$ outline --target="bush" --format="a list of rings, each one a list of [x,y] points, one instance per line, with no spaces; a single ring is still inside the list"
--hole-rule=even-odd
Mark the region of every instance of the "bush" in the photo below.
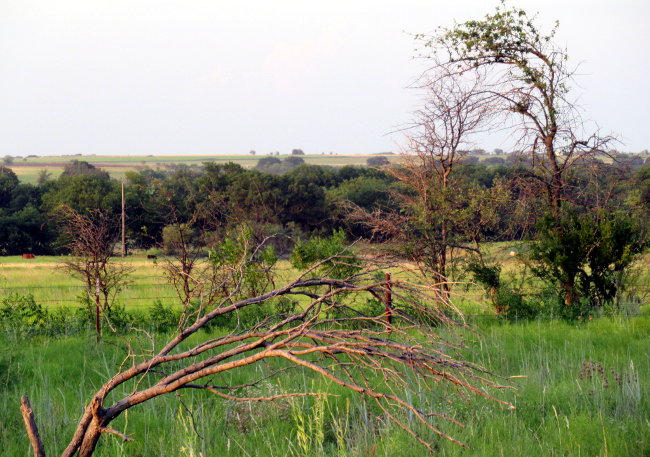
[[[390,162],[387,158],[382,156],[377,156],[379,157],[371,157],[366,160],[367,165],[373,167],[378,167],[388,165],[390,164]]]
[[[153,305],[149,310],[148,315],[149,324],[153,330],[160,332],[164,332],[173,330],[177,328],[180,318],[180,311],[175,310],[172,306],[165,307],[160,300],[156,300]]]
[[[587,315],[598,309],[616,304],[618,296],[622,290],[630,270],[632,263],[648,244],[645,230],[642,225],[625,214],[599,212],[580,215],[573,210],[558,218],[548,216],[539,224],[538,241],[532,244],[530,259],[533,264],[533,273],[556,289],[567,307],[578,308],[567,313],[578,316]]]
[[[25,295],[13,294],[8,297],[0,300],[0,325],[3,331],[8,331],[20,334],[36,333],[43,330],[48,326],[49,318],[49,313],[43,306],[36,303],[32,294]]]
[[[336,278],[344,278],[358,271],[360,263],[359,261],[350,250],[346,240],[346,236],[341,228],[333,233],[331,237],[324,238],[320,237],[313,237],[306,241],[299,241],[294,248],[291,257],[291,262],[294,267],[298,269],[303,270],[312,266],[317,262],[322,261],[321,266],[317,269],[318,273],[325,273],[330,276]],[[336,257],[336,260],[330,260]]]

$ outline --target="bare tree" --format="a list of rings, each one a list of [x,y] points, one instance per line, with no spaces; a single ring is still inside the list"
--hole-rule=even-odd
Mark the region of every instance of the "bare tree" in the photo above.
[[[241,386],[228,385],[223,374],[248,366],[261,364],[266,367],[262,379],[250,379],[249,386],[291,370],[306,370],[372,400],[387,419],[407,432],[431,451],[431,440],[417,431],[422,428],[458,443],[439,426],[444,422],[458,423],[455,419],[436,408],[436,400],[448,386],[447,403],[453,403],[454,395],[476,395],[494,399],[487,388],[503,388],[480,367],[453,357],[455,347],[415,316],[424,313],[436,319],[437,324],[453,324],[453,305],[432,299],[436,288],[410,281],[413,276],[398,273],[396,265],[379,265],[379,258],[370,259],[372,266],[364,265],[357,258],[334,256],[322,261],[284,285],[253,295],[243,293],[250,278],[249,274],[259,262],[260,249],[246,249],[229,278],[230,294],[187,324],[160,349],[151,342],[151,350],[137,355],[129,354],[118,371],[97,390],[88,403],[71,440],[61,455],[87,457],[92,455],[102,435],[110,434],[129,440],[122,432],[109,428],[110,424],[124,412],[154,398],[184,389],[200,389],[210,392],[220,399],[239,401],[271,401],[286,397],[325,395],[315,391],[294,390],[268,396],[240,397],[235,393]],[[294,312],[270,315],[252,325],[223,336],[213,337],[207,334],[201,339],[198,332],[216,319],[276,300],[284,297],[302,297],[304,304]],[[385,315],[361,312],[368,299],[384,300],[387,295],[392,302],[392,323],[388,323]],[[34,449],[42,449],[31,411],[26,408],[25,420]],[[112,398],[118,386],[128,386],[130,393],[121,398]],[[394,278],[388,284],[378,273],[390,266]],[[435,389],[438,395],[422,395],[422,390]],[[332,274],[337,271],[350,273],[340,277]]]
[[[407,129],[407,145],[401,156],[401,165],[386,169],[402,184],[401,190],[392,193],[398,204],[396,210],[381,210],[370,213],[353,207],[349,217],[370,227],[379,238],[387,241],[396,253],[420,265],[423,272],[439,282],[443,290],[449,290],[448,276],[450,260],[457,250],[477,250],[481,230],[494,221],[497,203],[508,194],[502,188],[489,190],[467,185],[456,171],[471,146],[473,137],[487,127],[492,113],[492,97],[485,94],[482,78],[423,78],[420,83],[426,95],[424,107],[416,112],[413,126]]]
[[[118,220],[111,214],[101,209],[91,210],[86,214],[82,214],[67,206],[61,206],[57,212],[62,222],[63,232],[68,239],[67,246],[73,256],[64,263],[64,268],[74,275],[82,279],[89,305],[94,306],[96,331],[98,338],[101,334],[101,314],[109,310],[114,301],[116,295],[127,282],[127,277],[131,270],[128,266],[123,263],[111,261],[120,234]]]

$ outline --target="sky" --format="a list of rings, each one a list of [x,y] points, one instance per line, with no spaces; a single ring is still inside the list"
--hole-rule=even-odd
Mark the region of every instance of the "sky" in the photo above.
[[[422,71],[426,62],[415,58],[417,45],[412,34],[433,31],[436,27],[479,18],[495,9],[497,2],[468,0],[59,0],[0,0],[0,156],[83,154],[148,155],[267,153],[301,148],[307,153],[371,153],[400,150],[404,142],[399,128],[407,124],[421,103],[421,95],[408,87]],[[650,58],[650,3],[646,0],[512,0],[508,3],[539,14],[537,20],[547,30],[557,19],[561,23],[556,42],[567,48],[572,65],[579,65],[573,95],[579,101],[584,119],[596,122],[602,134],[614,134],[622,141],[616,149],[635,152],[650,148],[650,129],[648,125]],[[508,140],[499,135],[487,135],[479,141],[485,149],[504,148]]]

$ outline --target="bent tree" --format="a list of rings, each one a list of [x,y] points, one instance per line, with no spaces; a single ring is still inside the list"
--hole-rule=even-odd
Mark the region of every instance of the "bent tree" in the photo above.
[[[446,29],[440,29],[434,36],[418,35],[429,52],[424,55],[434,63],[427,73],[435,81],[448,79],[461,80],[476,74],[484,76],[485,84],[480,96],[490,98],[494,112],[501,116],[503,126],[514,130],[526,167],[521,175],[526,190],[519,194],[532,196],[524,201],[531,210],[541,205],[540,213],[545,214],[537,233],[539,252],[551,246],[562,247],[556,240],[584,238],[584,229],[589,226],[594,233],[603,223],[615,226],[629,226],[624,215],[602,221],[599,215],[608,196],[590,201],[584,198],[590,183],[581,183],[577,176],[597,176],[598,155],[602,156],[611,137],[601,137],[597,130],[589,132],[571,95],[571,84],[575,71],[569,67],[567,51],[554,43],[558,23],[547,34],[537,26],[535,17],[516,7],[507,7],[503,1],[502,6],[482,19],[467,21]],[[580,302],[590,303],[591,309],[601,305],[605,296],[610,303],[620,287],[611,285],[613,292],[604,293],[592,287],[580,286],[589,276],[588,284],[611,283],[610,277],[623,276],[634,257],[641,252],[645,243],[643,230],[637,230],[620,249],[597,250],[599,244],[613,243],[612,239],[592,239],[592,247],[581,251],[580,257],[569,253],[570,262],[563,262],[567,250],[558,249],[532,258],[539,276],[555,286],[567,306]],[[597,260],[608,268],[592,269],[594,251],[603,255]],[[583,213],[580,224],[575,223],[575,213]],[[601,231],[603,237],[611,232]]]
[[[549,211],[557,218],[566,196],[568,173],[574,165],[603,152],[605,145],[612,139],[586,132],[575,102],[571,100],[570,86],[574,72],[569,66],[567,52],[553,42],[558,23],[546,34],[539,29],[525,10],[514,7],[506,8],[505,3],[492,14],[488,14],[481,20],[473,20],[458,24],[449,29],[442,29],[434,36],[421,35],[417,36],[431,52],[428,56],[434,63],[429,73],[441,78],[464,78],[468,73],[485,72],[487,84],[483,94],[492,96],[495,110],[502,114],[520,134],[519,144],[532,164],[530,178],[545,194]]]
[[[432,449],[432,436],[438,435],[457,442],[447,430],[445,423],[458,423],[449,412],[453,401],[468,396],[488,397],[508,406],[490,394],[490,389],[502,387],[480,367],[453,357],[454,345],[441,336],[441,326],[454,324],[459,318],[451,304],[432,299],[437,293],[431,286],[413,281],[413,275],[399,273],[399,265],[382,265],[376,257],[367,262],[343,249],[314,264],[297,277],[281,286],[273,286],[264,273],[262,280],[268,287],[254,295],[250,294],[251,272],[266,262],[259,256],[263,249],[251,246],[241,250],[238,258],[220,264],[224,271],[222,283],[212,285],[228,293],[210,307],[200,307],[170,339],[153,351],[129,352],[120,368],[89,398],[67,446],[60,455],[86,457],[93,455],[103,435],[129,439],[123,432],[111,428],[111,423],[122,414],[158,397],[186,389],[200,389],[214,394],[215,398],[233,401],[271,401],[286,397],[327,395],[322,392],[305,390],[299,386],[283,386],[282,392],[260,397],[240,396],[241,389],[228,383],[230,372],[258,364],[262,373],[250,369],[261,379],[250,379],[249,386],[291,370],[303,370],[358,393],[373,402],[379,415],[410,434],[426,448]],[[288,300],[299,301],[296,307],[276,306],[276,311],[260,316],[254,323],[245,325],[243,320],[229,333],[200,332],[226,316],[258,310],[266,305]],[[45,454],[29,404],[25,400],[23,410],[29,436],[37,457]],[[302,246],[297,264],[332,247],[323,239]],[[377,306],[388,294],[393,303],[391,324],[387,321],[383,306]],[[393,280],[388,284],[380,272],[391,267]]]

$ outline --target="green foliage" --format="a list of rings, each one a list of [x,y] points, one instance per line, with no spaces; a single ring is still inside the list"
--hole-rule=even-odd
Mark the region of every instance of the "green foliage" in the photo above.
[[[273,302],[273,307],[276,314],[281,315],[288,315],[296,311],[299,305],[299,303],[284,296],[276,298]]]
[[[366,160],[367,165],[373,167],[379,167],[383,166],[390,165],[390,160],[387,158],[383,156],[378,156],[376,157],[371,157]]]
[[[109,180],[109,176],[108,172],[104,171],[89,163],[85,161],[72,160],[65,166],[61,175],[61,176],[65,177],[83,175],[92,175],[104,180]]]
[[[178,253],[182,246],[192,246],[196,240],[197,236],[196,230],[190,227],[186,224],[181,224],[179,225],[168,225],[163,228],[162,233],[162,247],[165,255],[173,255]]]
[[[232,287],[236,284],[242,283],[238,296],[254,296],[261,293],[273,284],[274,279],[273,268],[279,259],[272,244],[259,246],[254,240],[252,228],[243,225],[234,233],[227,237],[218,245],[209,251],[209,260],[215,270],[219,271],[223,278],[223,284]]]
[[[298,155],[291,155],[281,160],[276,157],[266,157],[259,159],[255,169],[266,173],[281,174],[288,172],[304,164],[305,162],[303,158]]]
[[[530,258],[534,266],[533,271],[537,276],[555,286],[564,299],[565,305],[576,307],[575,315],[583,315],[609,304],[614,304],[624,284],[626,277],[633,262],[648,244],[645,228],[637,221],[624,214],[599,212],[580,214],[575,211],[568,211],[559,219],[548,216],[539,223],[538,241],[532,244]]]
[[[437,42],[445,45],[454,51],[453,61],[465,62],[477,67],[482,65],[505,64],[512,66],[508,71],[517,79],[526,84],[533,85],[542,90],[547,89],[547,84],[554,84],[548,67],[554,66],[553,59],[557,58],[562,59],[564,55],[545,55],[545,50],[555,35],[558,23],[546,36],[534,25],[534,17],[530,17],[525,10],[514,7],[510,8],[498,8],[494,14],[487,14],[483,20],[473,20],[460,24],[444,33],[438,38]],[[435,42],[429,41],[428,46],[434,46]]]
[[[292,253],[291,258],[292,265],[299,270],[304,270],[319,262],[321,263],[313,272],[313,274],[323,274],[328,275],[334,278],[345,278],[360,270],[360,260],[354,254],[347,243],[346,236],[342,229],[333,232],[331,237],[313,237],[306,241],[301,241],[297,242]]]
[[[171,331],[176,329],[180,320],[180,310],[176,309],[172,306],[164,306],[160,300],[155,300],[153,305],[149,310],[148,317],[151,328],[158,332],[164,332]]]
[[[466,269],[472,276],[474,281],[484,287],[486,290],[497,289],[501,286],[501,264],[487,264],[484,262],[474,260],[467,263]]]
[[[54,211],[57,207],[63,204],[68,206],[80,213],[86,213],[91,210],[99,209],[112,211],[113,213],[118,214],[121,200],[119,184],[115,181],[99,175],[91,174],[77,174],[79,175],[61,176],[55,183],[43,196],[43,202],[46,209],[50,212]]]
[[[23,334],[36,333],[46,328],[49,318],[48,310],[41,305],[36,303],[32,294],[25,295],[13,294],[8,297],[4,298],[0,301],[0,326],[3,331],[19,334]]]
[[[8,206],[9,202],[11,201],[12,195],[13,190],[18,186],[19,182],[17,175],[8,167],[0,166],[0,208]]]

